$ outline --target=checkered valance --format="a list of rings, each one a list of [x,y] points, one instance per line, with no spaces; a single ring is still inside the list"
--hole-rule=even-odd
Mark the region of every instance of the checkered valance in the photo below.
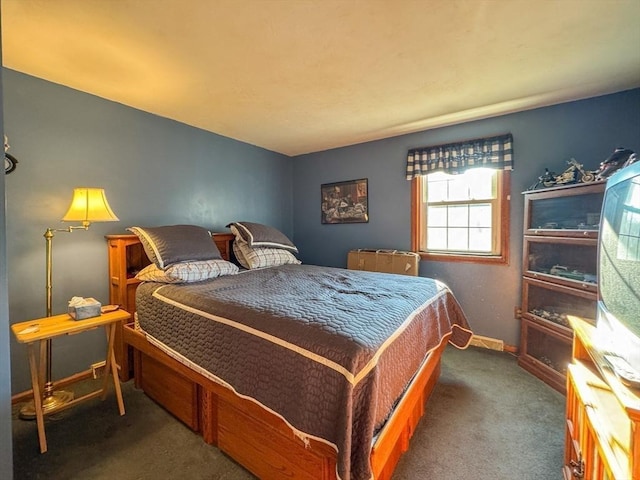
[[[453,174],[463,173],[468,169],[481,167],[508,170],[513,170],[513,139],[512,134],[490,137],[449,144],[417,148],[409,150],[407,159],[406,174],[407,180],[438,171]]]

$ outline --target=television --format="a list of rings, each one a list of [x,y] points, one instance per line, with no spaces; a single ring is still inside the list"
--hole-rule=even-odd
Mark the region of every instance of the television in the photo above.
[[[605,188],[601,215],[598,248],[598,294],[595,347],[603,354],[610,367],[622,382],[634,388],[640,388],[640,161],[619,170],[608,179]]]

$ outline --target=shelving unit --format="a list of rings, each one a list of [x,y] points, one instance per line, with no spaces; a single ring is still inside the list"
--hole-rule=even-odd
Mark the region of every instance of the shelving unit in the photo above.
[[[560,392],[565,393],[567,368],[571,360],[572,330],[568,320],[568,315],[578,315],[595,323],[597,294],[597,244],[600,212],[604,193],[605,182],[593,182],[524,192],[525,207],[524,216],[522,316],[520,353],[518,364]]]
[[[135,278],[135,274],[150,263],[137,237],[131,233],[121,235],[107,235],[109,266],[109,304],[116,304],[133,315],[135,311],[135,290],[140,281]],[[117,363],[120,367],[119,373],[121,381],[127,381],[130,377],[130,363],[128,349],[123,342],[123,325],[116,325],[114,351]],[[125,251],[125,256],[119,253]]]
[[[146,266],[151,264],[137,236],[133,234],[106,235],[108,248],[109,268],[109,304],[116,304],[134,316],[136,311],[135,300],[135,292],[140,281],[135,278],[136,274]],[[131,378],[133,365],[130,356],[129,348],[123,342],[123,324],[118,324],[116,328],[115,344],[114,348],[116,361],[120,368],[120,377],[123,382]],[[223,259],[229,260],[232,254],[231,247],[234,236],[230,233],[214,233],[213,237]]]

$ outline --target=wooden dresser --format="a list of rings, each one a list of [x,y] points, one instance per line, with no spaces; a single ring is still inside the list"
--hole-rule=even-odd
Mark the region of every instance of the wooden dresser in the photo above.
[[[572,362],[569,366],[567,377],[567,420],[563,474],[565,480],[576,479],[603,480],[640,480],[640,390],[628,388],[606,367],[606,361],[593,346],[595,327],[589,323],[577,317],[569,317],[574,334]]]
[[[137,236],[133,234],[106,235],[108,249],[109,271],[109,304],[119,304],[121,308],[134,315],[136,311],[135,302],[135,292],[140,281],[134,277],[141,269],[150,264],[145,252]],[[122,333],[123,324],[119,324],[116,329],[115,348],[116,363],[120,366],[120,377],[122,381],[127,381],[131,376],[133,366],[130,360],[129,348],[124,345]],[[234,237],[232,233],[213,233],[213,238],[223,258],[228,261],[232,255],[232,244]]]

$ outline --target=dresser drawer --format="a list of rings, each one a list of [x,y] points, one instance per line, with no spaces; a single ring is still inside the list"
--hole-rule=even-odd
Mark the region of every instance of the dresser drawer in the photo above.
[[[176,373],[147,355],[141,353],[139,384],[146,394],[168,410],[195,431],[199,431],[198,392],[197,384]],[[153,379],[162,379],[162,384]]]

